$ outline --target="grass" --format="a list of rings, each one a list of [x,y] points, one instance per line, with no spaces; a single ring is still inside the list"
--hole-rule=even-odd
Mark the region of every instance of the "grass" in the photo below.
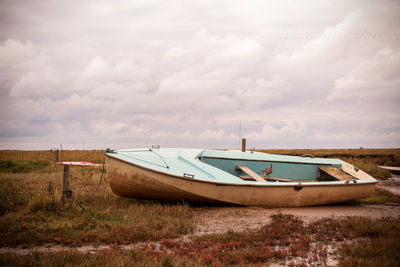
[[[399,220],[387,219],[383,219],[375,223],[372,221],[365,221],[361,228],[359,231],[364,231],[364,236],[368,236],[370,238],[345,242],[340,251],[341,256],[340,265],[345,266],[400,266],[400,225]]]
[[[396,195],[384,189],[380,188],[375,188],[375,189],[372,195],[368,198],[363,199],[358,201],[362,203],[371,203],[378,204],[395,203],[399,204],[400,202],[400,196],[398,195]]]
[[[54,162],[55,157],[54,156],[54,151],[50,150],[31,151],[15,150],[0,150],[0,161],[5,160],[25,160],[36,161],[40,160],[45,161]],[[103,163],[103,156],[104,150],[60,150],[58,154],[58,161],[86,161],[96,163]]]
[[[46,172],[40,171],[34,171],[15,173],[0,172],[0,246],[9,246],[50,243],[77,245],[85,243],[127,243],[176,237],[193,232],[192,208],[185,204],[167,205],[158,202],[142,201],[121,198],[112,193],[107,184],[107,178],[100,187],[98,192],[89,200],[83,204],[89,212],[83,212],[73,199],[64,204],[61,201],[62,175],[62,166],[51,165]],[[77,197],[81,199],[95,189],[101,174],[101,168],[70,167],[70,186],[75,192]],[[55,191],[53,195],[47,193],[50,180]]]
[[[1,161],[0,162],[0,172],[22,173],[28,173],[34,171],[42,170],[46,168],[50,163],[49,161],[41,160],[37,161],[27,160],[3,160]]]
[[[290,155],[295,155],[300,156],[308,154],[312,155],[315,157],[349,157],[366,158],[373,159],[377,164],[381,165],[400,166],[400,148],[392,148],[390,149],[261,149],[256,151],[268,153]]]
[[[298,217],[292,215],[276,214],[271,216],[270,221],[258,230],[243,232],[229,232],[221,234],[205,235],[188,241],[178,240],[164,240],[156,244],[154,243],[146,244],[139,249],[125,250],[120,249],[116,246],[110,249],[93,254],[85,254],[74,251],[49,254],[36,254],[23,256],[7,255],[0,255],[0,263],[11,263],[15,265],[70,266],[76,265],[93,266],[123,266],[127,265],[142,266],[262,266],[278,263],[290,266],[311,266],[327,265],[334,257],[336,261],[335,265],[346,266],[400,266],[400,246],[398,241],[400,237],[400,220],[387,218],[377,219],[370,219],[362,217],[333,217],[320,219],[306,224]],[[338,248],[332,250],[332,245]]]
[[[126,251],[117,249],[112,249],[93,254],[82,254],[77,251],[56,253],[52,254],[41,254],[37,253],[29,256],[22,256],[0,255],[0,265],[5,266],[46,266],[50,267],[89,266],[109,266],[113,267],[118,266],[161,266],[165,267],[180,266],[190,267],[203,266],[205,265],[200,262],[193,261],[189,262],[183,259],[165,254],[161,255],[146,253],[136,250],[130,250]]]

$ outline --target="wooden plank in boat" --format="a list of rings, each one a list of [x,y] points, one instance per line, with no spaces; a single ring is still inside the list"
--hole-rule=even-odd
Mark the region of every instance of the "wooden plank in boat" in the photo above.
[[[282,181],[283,182],[291,182],[291,180],[287,179],[279,178],[267,177],[263,176],[265,177],[260,176],[266,180]],[[239,178],[240,178],[247,181],[255,181],[255,179],[250,176],[239,176]]]
[[[345,180],[354,179],[353,177],[339,169],[334,167],[319,167],[319,169],[332,176],[337,179],[341,180]]]
[[[266,177],[263,178],[267,180],[272,180],[284,182],[291,182],[291,181],[290,179],[276,178],[266,176]]]
[[[240,178],[247,181],[255,181],[255,179],[250,176],[239,176],[239,178]]]
[[[261,182],[265,182],[264,178],[260,176],[249,168],[246,166],[240,165],[236,167],[246,173],[257,181]]]

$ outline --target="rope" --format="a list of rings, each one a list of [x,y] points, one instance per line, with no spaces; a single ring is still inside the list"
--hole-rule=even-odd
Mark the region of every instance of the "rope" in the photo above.
[[[81,207],[82,211],[87,211],[93,215],[89,210],[85,209],[85,207],[81,204],[84,202],[90,199],[98,190],[102,181],[105,171],[105,158],[104,156],[103,162],[102,171],[99,182],[97,185],[97,186],[93,192],[88,196],[85,198],[81,200],[79,200],[77,194],[72,189],[68,189],[72,192],[75,197],[74,197],[78,205]]]
[[[90,199],[97,191],[98,190],[103,178],[105,171],[105,158],[104,156],[103,161],[102,171],[99,182],[95,190],[87,197],[80,201],[80,202],[84,202]]]
[[[164,163],[165,164],[167,169],[169,169],[169,166],[163,158],[162,156],[155,152],[150,148],[148,149],[155,154],[159,157],[160,157],[160,158]]]
[[[124,151],[114,152],[123,155],[130,158],[144,162],[161,167],[169,169],[169,166],[163,158],[162,156],[155,152],[150,148],[148,148],[148,150],[129,151]],[[162,161],[165,165],[165,166],[152,162],[148,161],[138,158],[137,158],[123,152],[151,152],[158,156]]]

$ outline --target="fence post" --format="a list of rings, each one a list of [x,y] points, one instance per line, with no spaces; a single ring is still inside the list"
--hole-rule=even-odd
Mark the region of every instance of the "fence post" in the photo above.
[[[72,197],[72,192],[69,188],[69,165],[64,165],[63,180],[63,186],[62,195],[61,199],[64,204],[65,202],[66,197],[68,199]]]

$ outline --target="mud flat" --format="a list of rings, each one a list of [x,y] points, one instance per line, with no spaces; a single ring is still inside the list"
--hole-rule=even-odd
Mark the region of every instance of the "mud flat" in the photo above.
[[[398,175],[393,175],[392,173],[392,177],[386,180],[378,180],[378,187],[386,190],[396,195],[400,195],[400,176]]]
[[[299,216],[305,223],[324,217],[359,216],[373,218],[387,217],[400,218],[400,206],[382,205],[346,204],[342,204],[325,206],[301,207],[289,208],[275,208],[253,207],[214,207],[205,209],[198,213],[197,220],[198,220],[196,234],[201,234],[222,233],[228,231],[244,231],[257,229],[269,222],[271,215],[279,213]]]

